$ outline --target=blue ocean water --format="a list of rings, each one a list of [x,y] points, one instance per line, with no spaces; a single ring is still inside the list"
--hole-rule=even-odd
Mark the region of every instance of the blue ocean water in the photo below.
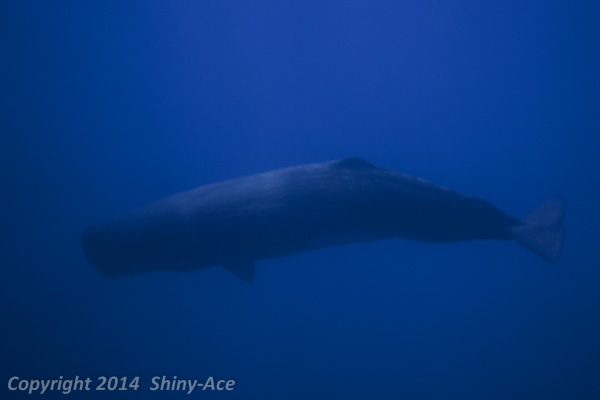
[[[149,391],[152,376],[236,379],[233,392],[194,391],[189,397],[240,399],[600,399],[599,137],[600,3],[589,1],[458,1],[201,1],[171,2],[34,2],[4,1],[0,6],[0,125],[2,320],[0,355],[3,385],[1,398],[28,398],[28,394],[7,389],[9,378],[34,379],[112,376],[140,377],[139,391],[72,392],[66,398],[186,398],[182,392]],[[79,239],[84,227],[174,193],[208,183],[292,165],[358,156],[377,165],[419,176],[470,195],[487,199],[509,214],[520,218],[557,192],[567,198],[567,239],[560,262],[551,265],[513,242],[466,242],[436,245],[398,240],[344,246],[258,262],[256,280],[248,285],[219,267],[188,273],[157,273],[110,280],[87,264]],[[58,391],[44,397],[63,398]]]

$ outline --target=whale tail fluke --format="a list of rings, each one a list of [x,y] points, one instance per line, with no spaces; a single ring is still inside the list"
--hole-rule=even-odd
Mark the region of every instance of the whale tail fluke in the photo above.
[[[552,263],[556,262],[559,257],[565,238],[565,227],[562,223],[566,212],[566,201],[560,196],[556,196],[548,200],[533,211],[533,212],[522,219],[522,224],[511,228],[510,232],[514,239],[526,248]]]

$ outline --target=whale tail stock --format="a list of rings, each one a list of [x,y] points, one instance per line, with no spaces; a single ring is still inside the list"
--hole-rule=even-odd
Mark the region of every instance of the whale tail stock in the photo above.
[[[566,201],[560,196],[556,196],[548,200],[538,207],[531,213],[521,220],[522,224],[511,228],[509,231],[513,238],[524,247],[543,258],[547,261],[552,263],[556,262],[559,257],[565,238],[565,227],[562,223],[566,212]]]

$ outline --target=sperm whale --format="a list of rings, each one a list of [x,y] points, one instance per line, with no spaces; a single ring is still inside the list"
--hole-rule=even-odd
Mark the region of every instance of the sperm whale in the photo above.
[[[565,201],[559,196],[549,199],[522,220],[510,217],[487,201],[464,195],[425,180],[375,166],[359,158],[347,159],[297,166],[206,185],[168,197],[96,226],[89,227],[83,232],[82,241],[84,252],[89,262],[104,275],[114,277],[160,270],[186,271],[220,265],[245,281],[253,281],[255,274],[255,261],[332,246],[394,238],[431,242],[451,242],[469,240],[514,240],[549,262],[558,260],[565,237]]]

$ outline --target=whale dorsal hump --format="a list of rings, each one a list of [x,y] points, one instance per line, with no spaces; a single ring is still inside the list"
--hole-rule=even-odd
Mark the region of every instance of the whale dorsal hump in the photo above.
[[[255,274],[255,266],[252,261],[240,260],[229,260],[221,264],[227,270],[235,275],[244,281],[248,282],[252,282],[254,278]]]
[[[376,168],[377,167],[370,163],[360,158],[352,157],[334,161],[332,163],[332,167],[336,168],[353,169]]]

